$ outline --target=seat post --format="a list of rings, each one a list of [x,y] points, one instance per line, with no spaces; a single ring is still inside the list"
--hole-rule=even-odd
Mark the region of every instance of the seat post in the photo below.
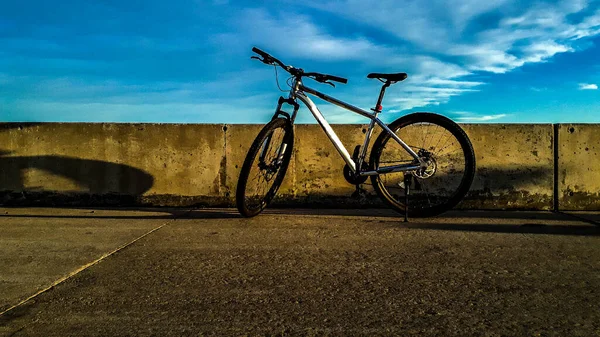
[[[374,109],[371,109],[377,113],[381,112],[382,108],[381,104],[384,97],[385,92],[386,88],[390,86],[391,84],[391,83],[388,79],[383,85],[380,92],[376,106]]]

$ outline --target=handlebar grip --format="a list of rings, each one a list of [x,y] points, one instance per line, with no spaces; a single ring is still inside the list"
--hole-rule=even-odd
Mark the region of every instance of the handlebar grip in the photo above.
[[[327,77],[331,80],[345,84],[349,81],[348,80],[344,78],[339,77],[330,75],[327,75]]]
[[[269,54],[255,47],[254,48],[253,46],[252,51],[260,55],[264,58],[272,58]]]

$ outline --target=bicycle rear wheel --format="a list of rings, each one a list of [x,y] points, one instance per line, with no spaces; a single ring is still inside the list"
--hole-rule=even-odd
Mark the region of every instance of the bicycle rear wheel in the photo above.
[[[278,118],[268,123],[259,133],[250,147],[241,170],[236,191],[236,205],[240,213],[246,217],[252,217],[257,215],[271,202],[282,182],[288,168],[292,153],[294,139],[292,123],[286,119]]]
[[[428,163],[427,168],[406,172],[398,172],[371,176],[374,188],[378,195],[394,209],[404,214],[406,210],[404,178],[406,173],[413,176],[409,196],[409,215],[417,217],[434,216],[446,211],[457,205],[464,197],[470,188],[475,172],[475,158],[472,146],[466,134],[456,123],[445,117],[431,113],[414,113],[400,118],[389,125],[390,129]],[[382,132],[374,144],[370,159],[370,166],[375,169],[379,167],[413,163],[415,159],[386,132]]]

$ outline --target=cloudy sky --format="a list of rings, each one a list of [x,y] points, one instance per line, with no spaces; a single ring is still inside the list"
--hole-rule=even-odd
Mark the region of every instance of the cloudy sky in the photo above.
[[[217,123],[263,123],[269,120],[279,94],[273,68],[250,59],[252,46],[257,46],[286,62],[309,71],[322,72],[349,78],[348,84],[332,87],[307,80],[306,84],[366,109],[374,106],[380,83],[366,78],[368,72],[408,72],[409,79],[388,89],[384,104],[384,119],[389,121],[412,111],[435,111],[461,122],[525,123],[600,122],[600,1],[424,0],[251,1],[153,0],[23,0],[0,1],[0,121],[71,121]],[[329,120],[335,123],[365,122],[364,118],[314,99]],[[312,122],[312,115],[303,107],[298,122]],[[279,71],[279,83],[285,89],[286,74]]]

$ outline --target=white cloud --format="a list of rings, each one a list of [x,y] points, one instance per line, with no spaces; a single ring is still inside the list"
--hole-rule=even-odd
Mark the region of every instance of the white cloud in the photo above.
[[[598,89],[598,85],[596,84],[590,84],[582,83],[580,84],[579,85],[579,89],[582,90],[596,90]]]
[[[449,53],[456,56],[462,56],[467,58],[467,68],[474,71],[482,71],[494,73],[505,73],[528,63],[535,63],[542,62],[550,58],[556,54],[574,50],[570,47],[549,40],[545,41],[533,42],[529,45],[520,48],[520,56],[515,55],[507,52],[511,48],[493,44],[476,46],[458,46],[450,49]],[[495,38],[489,37],[493,40]]]
[[[384,46],[374,44],[366,38],[359,36],[352,38],[346,38],[336,37],[322,30],[306,16],[285,13],[278,17],[269,15],[266,10],[258,9],[244,10],[237,23],[243,32],[243,36],[236,33],[234,37],[230,34],[224,37],[234,39],[236,43],[241,39],[245,41],[256,41],[268,47],[268,51],[278,52],[278,55],[292,55],[303,58],[334,61],[367,59],[373,54],[389,54],[390,50]]]
[[[449,3],[444,0],[431,0],[428,4],[406,0],[381,0],[374,2],[359,0],[337,0],[329,1],[307,0],[308,5],[355,22],[347,26],[346,32],[342,37],[327,29],[327,24],[305,15],[298,15],[287,11],[278,15],[263,9],[245,10],[235,23],[245,33],[237,37],[263,44],[278,55],[287,55],[319,61],[352,61],[357,66],[349,72],[365,69],[380,72],[404,71],[410,74],[407,81],[387,92],[388,111],[398,111],[446,103],[453,97],[478,91],[485,82],[469,80],[467,76],[482,72],[499,74],[509,72],[527,64],[545,62],[558,54],[577,50],[577,41],[583,38],[600,34],[600,11],[590,12],[586,0],[561,0],[555,3],[530,3],[514,0],[465,0]],[[398,40],[381,42],[359,33],[364,25],[384,31]],[[494,120],[502,115],[467,117],[473,120]],[[578,16],[577,21],[572,21],[571,16]]]
[[[458,80],[462,77],[470,75],[471,71],[457,64],[442,61],[435,57],[422,54],[411,55],[401,51],[402,47],[393,47],[375,43],[365,37],[357,36],[353,38],[337,37],[325,31],[305,16],[286,13],[280,17],[271,15],[264,10],[254,9],[245,11],[242,17],[237,23],[249,36],[242,37],[268,47],[267,51],[285,60],[289,56],[322,61],[355,61],[361,68],[369,70],[359,75],[363,78],[367,72],[394,72],[403,71],[409,73],[408,81],[388,91],[386,102],[392,102],[390,109],[396,111],[446,102],[452,97],[467,92],[475,91],[475,87],[482,85],[482,82]],[[351,103],[361,106],[361,103],[372,104],[372,97],[364,98],[364,87],[351,96],[347,96]],[[239,36],[220,36],[233,45],[240,45]],[[353,119],[352,115],[341,118]],[[357,71],[350,68],[350,72]],[[410,98],[397,98],[409,96]],[[294,36],[293,40],[288,38]]]
[[[431,0],[426,3],[404,0],[381,0],[374,2],[359,0],[343,0],[324,2],[315,0],[309,1],[309,5],[385,31],[428,52],[464,56],[478,55],[489,56],[492,64],[487,66],[481,60],[475,69],[479,70],[494,69],[494,63],[505,63],[507,67],[498,68],[495,72],[504,72],[529,62],[538,62],[559,52],[571,51],[571,42],[589,36],[600,34],[600,10],[590,13],[584,13],[589,4],[584,0],[561,0],[555,3],[508,0],[466,0],[449,2],[442,0]],[[481,26],[481,16],[489,13],[500,17],[496,25],[493,18],[487,20],[488,27]],[[567,17],[573,14],[581,15],[581,21],[574,23]],[[528,48],[539,43],[547,43],[547,47]],[[481,28],[466,31],[473,22]],[[469,65],[469,60],[465,60],[464,65]]]
[[[228,116],[227,123],[251,123],[261,120],[267,121],[274,111],[265,108],[263,104],[267,101],[264,95],[233,99],[223,102],[216,100],[212,102],[180,103],[173,101],[156,101],[145,103],[135,99],[80,102],[32,99],[15,100],[10,106],[17,113],[7,116],[2,116],[4,121],[37,121],[41,120],[51,122],[149,122],[153,123],[160,122],[213,123],[220,123],[224,120],[223,116]],[[232,110],[232,106],[244,106],[243,110]]]
[[[494,115],[483,115],[461,116],[455,118],[455,119],[460,122],[486,122],[500,119],[509,116],[506,114],[498,114]]]
[[[424,53],[441,57],[453,57],[456,65],[467,71],[481,71],[495,73],[505,73],[528,63],[544,62],[559,53],[575,51],[573,46],[579,39],[600,34],[600,10],[586,14],[587,0],[563,0],[556,3],[533,3],[511,0],[480,1],[476,0],[466,0],[450,4],[446,1],[434,0],[425,5],[421,2],[389,0],[380,0],[374,3],[360,0],[340,0],[326,3],[313,1],[311,6],[326,10],[367,25],[374,25],[377,29],[382,29],[413,45]],[[465,30],[487,13],[501,16],[495,25],[492,18],[487,27],[478,22],[480,29]],[[575,23],[568,17],[573,14],[581,15],[581,20]]]
[[[460,88],[437,87],[425,86],[417,84],[408,86],[401,89],[401,94],[395,95],[402,97],[389,98],[388,101],[392,103],[392,111],[395,112],[411,109],[417,107],[424,107],[430,105],[437,105],[447,103],[450,99],[452,97],[471,92],[476,92],[476,89],[466,88],[458,87]]]
[[[470,81],[463,81],[447,79],[437,78],[432,78],[424,80],[420,82],[427,85],[436,85],[450,87],[474,87],[479,86],[485,84],[484,82]]]
[[[381,0],[375,1],[353,0],[323,1],[314,0],[306,2],[310,6],[331,12],[359,22],[363,24],[372,25],[378,29],[384,30],[404,40],[416,44],[420,47],[431,50],[442,50],[452,45],[452,41],[459,38],[469,19],[494,9],[510,1],[506,0],[491,0],[487,1],[471,0],[465,0],[459,3],[455,1],[433,0],[426,3],[422,1],[415,1]]]

